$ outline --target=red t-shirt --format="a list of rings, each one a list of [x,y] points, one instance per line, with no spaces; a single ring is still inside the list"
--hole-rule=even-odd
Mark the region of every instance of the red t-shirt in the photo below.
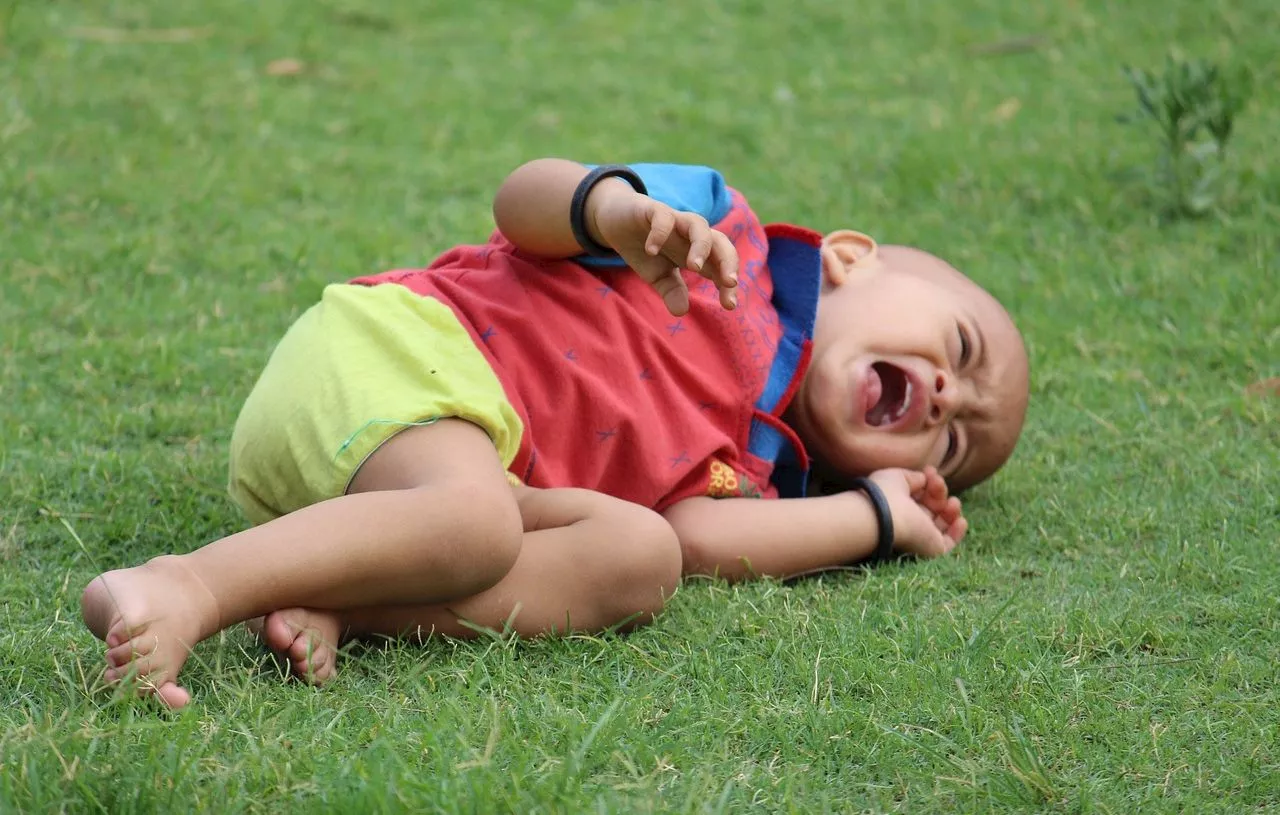
[[[523,254],[496,231],[486,245],[454,247],[425,269],[392,271],[352,281],[364,285],[396,283],[449,305],[488,359],[526,428],[511,472],[533,487],[585,487],[661,510],[685,498],[702,495],[777,497],[781,485],[784,494],[799,494],[808,460],[797,438],[779,419],[806,367],[820,275],[819,234],[795,227],[763,227],[740,194],[725,187],[715,171],[666,165],[634,165],[655,197],[675,199],[675,208],[699,208],[716,229],[731,237],[740,257],[738,308],[724,311],[712,284],[687,271],[692,307],[684,317],[673,317],[648,285],[627,268],[602,266],[594,259],[551,261]],[[789,483],[775,483],[775,465],[790,465]]]

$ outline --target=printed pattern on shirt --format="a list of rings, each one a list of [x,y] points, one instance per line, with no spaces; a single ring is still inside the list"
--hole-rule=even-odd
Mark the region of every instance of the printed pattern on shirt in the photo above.
[[[706,495],[715,498],[742,497],[757,498],[761,497],[761,489],[743,472],[739,472],[716,457],[709,462]]]
[[[398,283],[448,304],[473,334],[526,428],[512,470],[533,487],[573,486],[593,489],[660,510],[688,496],[759,497],[776,493],[770,482],[774,462],[748,454],[748,442],[755,404],[765,389],[784,328],[772,301],[775,285],[768,262],[769,242],[764,228],[739,192],[730,189],[727,213],[714,227],[731,238],[740,257],[736,310],[724,310],[714,284],[686,270],[692,303],[688,314],[674,318],[647,284],[626,267],[590,268],[573,261],[550,261],[524,256],[498,232],[485,247],[458,247],[442,255],[427,269],[390,272],[354,281],[368,285]]]

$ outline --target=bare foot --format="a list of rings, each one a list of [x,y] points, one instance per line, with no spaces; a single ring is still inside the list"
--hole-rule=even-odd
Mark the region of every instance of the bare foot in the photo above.
[[[219,630],[219,617],[216,601],[201,581],[175,556],[163,556],[137,567],[104,573],[91,581],[83,593],[81,602],[83,619],[92,632],[107,644],[105,679],[112,684],[125,680],[136,681],[139,695],[154,695],[169,708],[182,708],[190,701],[190,693],[176,683],[177,676],[195,644]]]
[[[294,675],[311,684],[320,685],[331,679],[335,674],[338,643],[342,632],[342,622],[336,612],[306,608],[292,608],[274,612],[263,618],[255,619],[248,624],[249,629],[281,658],[287,660]]]

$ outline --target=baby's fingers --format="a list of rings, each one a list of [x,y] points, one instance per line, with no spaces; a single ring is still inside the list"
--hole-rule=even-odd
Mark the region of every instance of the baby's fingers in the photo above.
[[[674,316],[682,316],[689,311],[689,296],[687,287],[677,268],[671,267],[669,271],[651,282],[651,285],[661,297],[669,312]]]
[[[676,227],[676,213],[668,207],[657,207],[652,215],[649,231],[645,244],[645,253],[655,257],[660,254]]]
[[[737,284],[738,258],[736,251],[728,237],[712,228],[701,214],[690,212],[678,212],[662,206],[653,212],[644,251],[651,257],[664,259],[677,267],[691,270],[714,283],[719,291],[721,305],[727,309],[736,308],[737,296],[732,290]],[[685,312],[672,310],[673,314]]]
[[[734,309],[737,304],[737,296],[734,290],[738,282],[738,255],[730,239],[724,234],[710,229],[711,247],[704,266],[696,270],[704,277],[712,281],[719,288],[721,305],[727,309]]]
[[[935,526],[939,531],[945,534],[951,529],[955,522],[963,517],[961,501],[955,497],[951,497],[937,510],[932,513]]]
[[[927,466],[924,472],[925,483],[921,494],[917,498],[932,510],[936,512],[942,509],[948,499],[948,489],[945,481],[934,466]]]
[[[923,503],[928,482],[926,474],[917,470],[896,469],[880,471],[885,474],[895,474],[900,475],[905,483],[908,493],[914,501]],[[888,483],[881,485],[887,487]]]
[[[934,525],[943,536],[949,550],[962,540],[968,530],[968,520],[964,517],[960,500],[953,496],[946,500],[941,509],[934,514]]]
[[[681,252],[679,245],[668,247],[675,252],[667,255],[676,263],[697,273],[714,283],[719,291],[722,306],[727,309],[736,308],[736,295],[732,290],[737,284],[737,254],[727,236],[713,229],[701,215],[686,212],[678,215],[675,232],[687,241],[687,251]]]
[[[695,213],[681,213],[677,221],[676,231],[686,238],[689,247],[684,259],[675,259],[687,268],[700,274],[723,288],[731,288],[736,285],[737,255],[728,237],[712,228],[705,218]]]
[[[693,271],[701,273],[704,264],[710,255],[714,245],[713,238],[714,232],[704,218],[693,213],[681,213],[677,222],[677,231],[687,240],[689,248],[684,258],[677,259],[683,265]]]

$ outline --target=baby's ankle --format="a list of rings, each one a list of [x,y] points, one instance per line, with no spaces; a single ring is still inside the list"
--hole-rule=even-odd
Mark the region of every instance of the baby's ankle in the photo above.
[[[204,636],[208,636],[221,630],[235,621],[225,622],[216,597],[188,562],[185,555],[162,555],[152,559],[145,564],[146,568],[156,575],[183,589],[182,595],[187,607],[183,610],[192,616]]]

